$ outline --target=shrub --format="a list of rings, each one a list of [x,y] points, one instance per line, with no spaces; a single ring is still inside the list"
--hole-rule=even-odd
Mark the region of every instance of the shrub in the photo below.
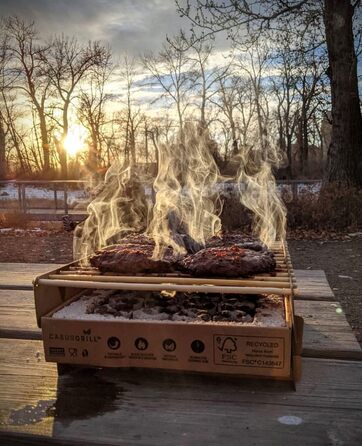
[[[362,229],[362,191],[354,188],[345,188],[334,185],[324,186],[319,193],[303,192],[294,198],[287,194],[283,194],[283,198],[287,209],[287,225],[289,229],[298,229],[320,231],[338,231]],[[250,230],[252,218],[251,213],[242,206],[236,194],[225,200],[221,218],[224,230]]]
[[[9,212],[5,212],[0,214],[0,227],[5,228],[17,228],[24,229],[28,228],[30,221],[29,217],[25,214],[18,211],[13,211]]]
[[[304,229],[342,231],[349,228],[353,228],[357,229],[362,227],[362,191],[355,188],[345,188],[334,185],[330,185],[323,188],[319,194],[304,193],[286,204],[288,212],[287,216],[288,220],[288,227],[292,229]]]

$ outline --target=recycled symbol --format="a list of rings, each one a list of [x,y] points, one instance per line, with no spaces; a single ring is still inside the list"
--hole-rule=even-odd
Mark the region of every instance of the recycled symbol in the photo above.
[[[70,354],[71,357],[76,357],[77,355],[77,348],[69,348],[68,350]]]
[[[223,342],[221,346],[217,347],[222,351],[226,351],[229,354],[237,350],[237,348],[235,340],[231,337],[226,337]],[[221,342],[221,338],[220,341],[218,342]]]

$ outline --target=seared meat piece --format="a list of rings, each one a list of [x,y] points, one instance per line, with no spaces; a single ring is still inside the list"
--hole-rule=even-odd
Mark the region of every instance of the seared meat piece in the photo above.
[[[174,271],[175,259],[170,252],[167,251],[163,259],[157,260],[152,259],[153,251],[154,247],[150,244],[146,245],[126,244],[121,244],[98,252],[90,258],[91,265],[98,268],[102,272],[114,272],[124,274],[151,273],[165,273]]]
[[[181,260],[180,265],[182,269],[192,275],[206,277],[210,276],[233,277],[245,277],[260,273],[270,272],[274,270],[276,265],[273,253],[267,250],[259,251],[248,249],[235,245],[227,247],[216,247],[206,248]]]
[[[242,234],[236,234],[230,233],[232,234],[224,234],[220,237],[216,236],[211,237],[206,243],[206,248],[213,247],[223,247],[234,246],[234,245],[248,249],[256,251],[262,251],[267,249],[261,242],[250,236]]]
[[[118,240],[120,241],[116,244],[123,245],[127,244],[138,245],[151,245],[153,248],[155,244],[154,242],[151,238],[144,234],[131,233]]]

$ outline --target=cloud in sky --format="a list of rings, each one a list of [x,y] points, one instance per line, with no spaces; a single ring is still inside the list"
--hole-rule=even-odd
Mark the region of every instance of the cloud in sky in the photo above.
[[[53,34],[63,33],[69,35],[73,35],[82,41],[99,39],[110,44],[115,54],[126,52],[136,56],[148,51],[160,49],[166,35],[171,35],[175,33],[183,26],[187,27],[188,23],[182,20],[177,12],[174,0],[0,0],[0,16],[16,15],[27,20],[34,20],[42,37],[47,37]]]

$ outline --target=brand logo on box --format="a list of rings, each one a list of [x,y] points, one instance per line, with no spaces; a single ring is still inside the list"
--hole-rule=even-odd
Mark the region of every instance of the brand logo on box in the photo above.
[[[284,367],[284,339],[275,337],[245,336],[238,335],[236,336],[214,335],[214,364],[222,365],[248,367],[271,368],[278,368],[280,369]]]
[[[52,340],[70,342],[82,342],[95,343],[101,340],[101,337],[96,335],[87,334],[80,334],[82,335],[74,334],[66,334],[50,333],[49,335],[49,339]],[[87,332],[91,330],[84,330],[83,329],[83,333]]]

